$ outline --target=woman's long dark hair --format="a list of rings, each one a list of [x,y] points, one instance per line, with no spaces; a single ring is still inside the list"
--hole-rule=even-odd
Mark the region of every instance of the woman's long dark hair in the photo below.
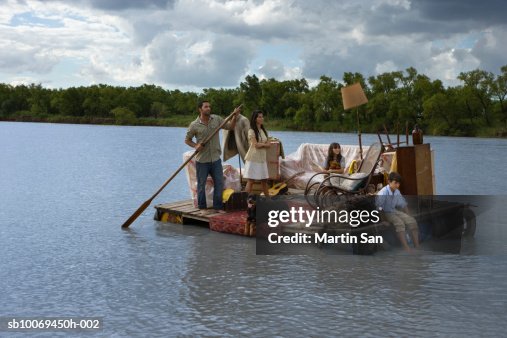
[[[331,161],[333,161],[335,155],[333,151],[333,149],[337,148],[341,148],[339,143],[333,142],[335,143],[331,143],[328,149],[328,154],[326,162],[326,170],[329,170]],[[336,160],[339,164],[341,162],[342,156],[341,151],[337,156]]]
[[[264,115],[263,111],[259,110],[254,110],[252,113],[250,121],[250,128],[254,130],[257,142],[259,142],[259,136],[260,138],[258,127],[257,129],[257,125],[256,120],[259,114],[263,114]],[[264,123],[263,125],[262,123],[261,128],[264,132],[267,138],[268,134],[264,127]]]

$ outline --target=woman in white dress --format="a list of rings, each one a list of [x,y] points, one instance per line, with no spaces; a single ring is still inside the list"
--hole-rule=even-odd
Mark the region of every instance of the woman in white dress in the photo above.
[[[250,128],[248,131],[249,149],[245,157],[245,170],[244,177],[248,179],[247,181],[246,190],[249,194],[251,192],[254,181],[261,181],[262,190],[267,198],[269,195],[267,184],[267,179],[269,178],[266,154],[266,149],[270,147],[270,144],[268,140],[268,135],[263,123],[264,118],[262,110],[255,110],[252,114],[250,121]]]

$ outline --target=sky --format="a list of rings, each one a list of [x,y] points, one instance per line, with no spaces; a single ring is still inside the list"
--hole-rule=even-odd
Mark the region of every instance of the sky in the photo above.
[[[286,1],[272,0],[223,1],[219,0],[79,0],[71,1],[49,0],[0,0],[0,82],[13,85],[35,83],[50,88],[63,88],[101,84],[124,86],[137,86],[147,83],[173,90],[200,91],[204,88],[235,88],[249,75],[255,74],[259,78],[274,78],[280,81],[305,77],[314,86],[323,74],[341,82],[344,72],[358,72],[367,77],[411,67],[433,79],[441,79],[445,85],[458,85],[458,73],[479,68],[499,75],[501,66],[507,65],[507,0],[343,0],[339,1],[301,0]]]

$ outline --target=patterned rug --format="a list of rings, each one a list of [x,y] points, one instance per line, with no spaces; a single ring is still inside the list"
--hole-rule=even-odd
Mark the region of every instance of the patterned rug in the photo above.
[[[255,234],[254,232],[252,235],[252,231],[249,224],[247,224],[247,211],[237,211],[233,212],[228,212],[230,213],[216,215],[209,218],[209,225],[211,230],[219,232],[229,233],[247,236],[254,236]]]

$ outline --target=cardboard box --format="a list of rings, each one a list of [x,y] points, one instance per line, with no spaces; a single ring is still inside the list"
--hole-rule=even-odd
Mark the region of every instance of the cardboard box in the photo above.
[[[269,179],[278,181],[279,179],[280,181],[280,164],[279,160],[280,154],[280,142],[278,141],[270,141],[271,145],[271,147],[267,149],[267,156],[266,154],[267,159]]]

